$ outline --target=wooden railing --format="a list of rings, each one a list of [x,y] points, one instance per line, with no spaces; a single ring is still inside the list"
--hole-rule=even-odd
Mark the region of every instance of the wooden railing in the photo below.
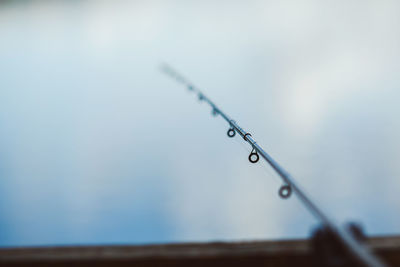
[[[133,246],[92,246],[58,247],[16,248],[0,248],[0,266],[139,266],[231,266],[317,266],[314,253],[308,240],[288,240],[286,241],[277,241],[230,243],[200,243]],[[371,250],[386,263],[390,266],[400,266],[400,236],[394,237],[381,237],[369,238],[366,243]]]

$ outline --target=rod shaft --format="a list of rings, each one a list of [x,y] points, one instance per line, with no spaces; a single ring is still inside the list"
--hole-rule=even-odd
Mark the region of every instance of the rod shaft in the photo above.
[[[262,156],[276,172],[280,176],[283,181],[291,187],[294,193],[310,212],[314,216],[328,229],[332,232],[347,250],[357,261],[366,266],[373,267],[384,267],[385,265],[370,252],[366,247],[355,240],[352,234],[345,230],[337,226],[331,218],[317,206],[316,202],[312,200],[298,184],[291,175],[272,158],[255,140],[249,133],[242,129],[239,125],[220,109],[201,91],[167,64],[161,68],[165,73],[174,78],[179,82],[186,86],[189,90],[198,94],[199,99],[206,102],[211,106],[214,113],[220,115],[230,126],[232,128]]]

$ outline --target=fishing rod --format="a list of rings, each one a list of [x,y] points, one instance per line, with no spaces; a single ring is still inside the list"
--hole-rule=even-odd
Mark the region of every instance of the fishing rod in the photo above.
[[[163,72],[185,86],[188,90],[197,94],[199,100],[208,103],[212,109],[212,115],[216,116],[220,115],[229,125],[227,133],[228,137],[233,138],[238,133],[245,141],[251,145],[252,150],[248,158],[251,163],[255,163],[259,161],[259,154],[272,167],[282,180],[283,184],[279,190],[279,196],[284,199],[290,198],[292,191],[305,206],[317,219],[321,221],[323,226],[337,239],[350,255],[355,260],[361,265],[371,267],[384,267],[385,265],[369,251],[367,247],[359,243],[351,233],[336,225],[332,219],[319,207],[311,199],[288,172],[282,167],[257,143],[250,133],[241,128],[236,121],[232,119],[215,104],[197,87],[183,76],[173,69],[170,65],[165,64],[160,67]]]

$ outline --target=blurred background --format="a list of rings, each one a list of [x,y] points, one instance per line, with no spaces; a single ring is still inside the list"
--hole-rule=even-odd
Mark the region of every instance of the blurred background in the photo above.
[[[279,239],[308,237],[311,229],[318,223],[295,197],[283,201],[277,194],[281,181],[265,162],[250,164],[247,159],[250,149],[239,136],[229,139],[226,135],[229,126],[220,117],[212,118],[210,107],[200,102],[182,86],[160,72],[159,65],[164,62],[171,64],[197,85],[244,128],[279,162],[287,169],[313,198],[340,223],[351,221],[361,222],[368,235],[399,234],[400,148],[399,90],[400,44],[400,3],[396,1],[170,1],[0,1],[0,246],[23,246],[89,244],[141,244],[198,241]]]

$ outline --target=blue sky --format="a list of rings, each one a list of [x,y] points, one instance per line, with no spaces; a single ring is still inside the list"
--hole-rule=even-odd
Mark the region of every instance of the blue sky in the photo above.
[[[331,3],[315,1],[163,1],[20,1],[0,5],[0,131],[0,246],[90,244],[131,244],[223,240],[244,240],[306,237],[317,223],[295,198],[283,201],[277,195],[281,182],[266,163],[250,164],[246,159],[251,149],[239,138],[227,139],[228,125],[220,118],[211,118],[209,107],[201,104],[181,86],[159,72],[160,63],[167,62],[180,70],[238,122],[279,162],[287,169],[314,199],[340,223],[351,221],[362,222],[367,232],[374,235],[399,233],[400,215],[394,212],[399,205],[400,122],[398,118],[400,43],[397,1],[336,1]]]

